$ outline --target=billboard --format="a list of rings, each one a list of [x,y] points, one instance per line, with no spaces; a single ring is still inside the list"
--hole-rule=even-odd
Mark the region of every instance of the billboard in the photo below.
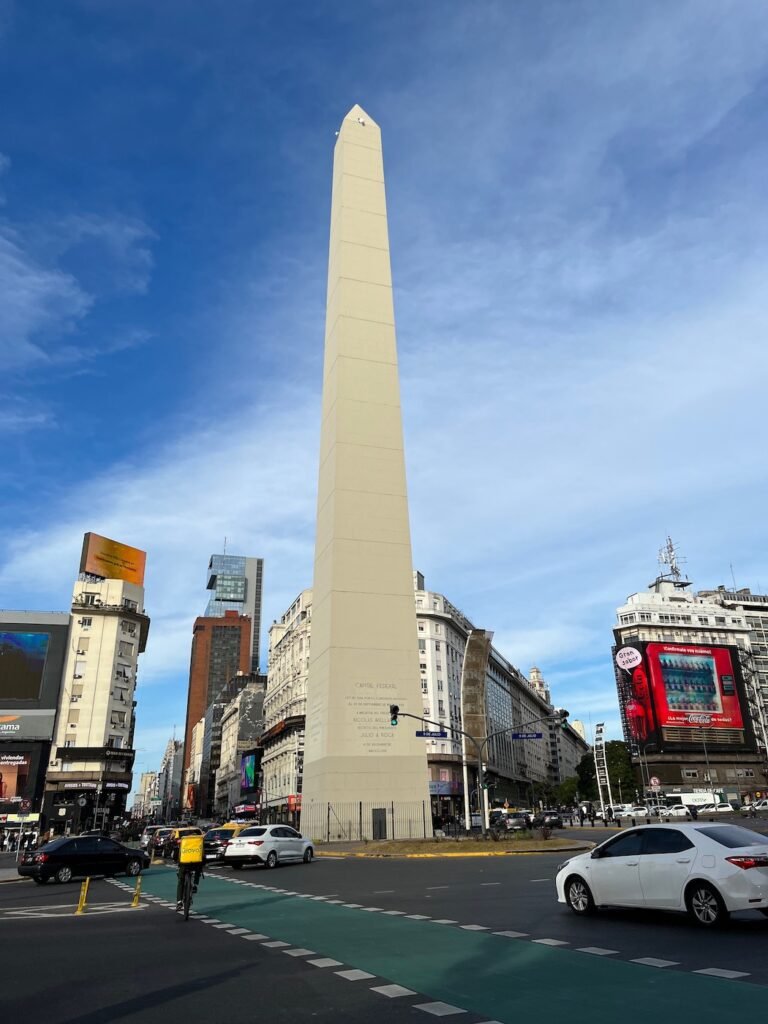
[[[31,758],[28,753],[0,752],[0,803],[13,802],[25,795],[30,770]]]
[[[118,579],[143,587],[146,556],[146,552],[88,531],[84,538],[79,571],[104,578]]]
[[[0,740],[52,740],[56,712],[52,710],[28,710],[18,711],[0,708]]]
[[[256,759],[254,754],[247,754],[241,758],[241,793],[255,789],[256,785],[255,773],[256,771],[255,763]]]
[[[613,649],[620,706],[626,740],[636,750],[652,743],[659,752],[690,750],[695,747],[738,749],[755,749],[750,717],[744,711],[746,705],[737,647],[722,645],[691,645],[672,643],[634,642]]]
[[[43,676],[51,636],[46,632],[26,632],[14,631],[0,631],[0,704],[4,700],[35,701],[39,699]]]

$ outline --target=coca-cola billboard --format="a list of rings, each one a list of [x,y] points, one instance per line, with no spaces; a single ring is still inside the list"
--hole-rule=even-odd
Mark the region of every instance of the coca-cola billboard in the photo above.
[[[613,649],[618,692],[626,741],[636,750],[653,744],[658,752],[669,750],[694,750],[698,748],[726,748],[730,750],[754,750],[754,738],[749,717],[745,712],[744,690],[737,647],[650,642],[630,642]]]

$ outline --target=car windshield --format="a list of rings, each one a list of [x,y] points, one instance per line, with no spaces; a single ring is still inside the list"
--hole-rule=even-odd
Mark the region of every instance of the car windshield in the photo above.
[[[66,837],[60,837],[49,842],[45,844],[45,847],[48,851],[60,849],[72,840]]]
[[[264,835],[267,831],[265,827],[251,827],[243,830],[240,834],[241,837],[250,836],[259,836]]]
[[[223,839],[231,837],[235,834],[235,830],[222,828],[220,829],[213,829],[206,833],[205,838],[209,840],[214,840]]]
[[[735,849],[748,846],[761,845],[768,846],[768,836],[750,830],[736,825],[722,825],[718,827],[701,827],[697,830],[702,834],[712,839],[721,845],[730,849]]]

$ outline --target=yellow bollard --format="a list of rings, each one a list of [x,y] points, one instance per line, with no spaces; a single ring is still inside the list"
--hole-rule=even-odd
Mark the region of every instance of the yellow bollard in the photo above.
[[[132,909],[138,907],[141,893],[141,886],[142,880],[140,874],[137,878],[136,885],[131,905]]]
[[[81,890],[78,905],[75,914],[78,915],[82,915],[85,911],[90,880],[90,877],[86,877],[81,886]]]

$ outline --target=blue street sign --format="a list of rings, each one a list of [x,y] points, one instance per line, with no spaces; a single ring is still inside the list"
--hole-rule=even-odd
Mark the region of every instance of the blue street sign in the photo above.
[[[524,740],[539,739],[543,738],[543,734],[540,732],[512,732],[510,735],[513,740]]]
[[[434,731],[424,730],[422,731],[416,731],[415,733],[416,737],[445,739],[448,735],[448,733],[444,731]]]

